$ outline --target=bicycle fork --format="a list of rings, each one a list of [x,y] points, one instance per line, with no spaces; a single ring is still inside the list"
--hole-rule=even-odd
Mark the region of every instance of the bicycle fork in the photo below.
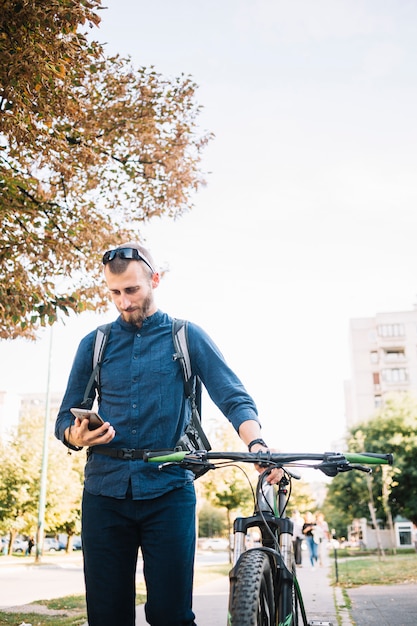
[[[278,601],[278,612],[279,616],[289,616],[283,622],[280,618],[279,626],[293,626],[293,624],[298,624],[298,619],[293,617],[297,610],[297,605],[301,615],[303,626],[332,626],[332,622],[312,620],[308,622],[302,596],[298,581],[295,572],[295,567],[293,549],[293,522],[288,518],[280,518],[280,522],[278,531],[281,557],[284,565],[281,569],[281,576],[282,592],[279,596]],[[278,510],[279,515],[283,514],[286,504],[288,479],[284,477],[279,484],[277,496]]]

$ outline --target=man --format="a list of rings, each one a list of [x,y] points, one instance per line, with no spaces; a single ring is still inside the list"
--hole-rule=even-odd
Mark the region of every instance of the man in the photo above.
[[[302,542],[304,538],[303,531],[304,520],[298,510],[296,510],[290,520],[293,522],[293,545],[295,565],[302,566]]]
[[[154,300],[154,291],[161,280],[150,253],[136,242],[130,242],[103,254],[104,276],[113,301],[120,315],[112,325],[100,372],[100,414],[105,423],[96,430],[88,430],[88,420],[73,419],[70,408],[80,406],[92,369],[92,353],[95,332],[90,333],[80,343],[69,378],[67,389],[56,422],[56,437],[74,450],[88,447],[82,508],[82,536],[88,617],[89,626],[133,626],[135,622],[135,573],[139,546],[142,552],[147,593],[145,612],[148,623],[154,626],[195,626],[192,604],[192,588],[195,542],[195,497],[192,473],[176,466],[160,471],[154,465],[143,463],[140,451],[144,449],[173,449],[183,432],[190,415],[189,401],[185,398],[181,366],[173,359],[172,318],[158,309]],[[188,328],[190,356],[194,373],[199,376],[213,400],[234,426],[243,442],[254,452],[268,449],[260,437],[260,428],[255,405],[240,381],[227,365],[217,347],[202,329],[190,323]],[[117,458],[121,448],[138,450],[137,459]],[[276,472],[269,480],[276,483]]]

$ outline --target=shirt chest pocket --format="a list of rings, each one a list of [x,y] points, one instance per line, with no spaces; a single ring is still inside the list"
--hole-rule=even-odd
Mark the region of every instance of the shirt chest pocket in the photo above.
[[[176,372],[179,365],[178,363],[174,361],[173,355],[162,354],[155,350],[152,352],[149,364],[149,370],[155,374],[170,374],[172,375]]]

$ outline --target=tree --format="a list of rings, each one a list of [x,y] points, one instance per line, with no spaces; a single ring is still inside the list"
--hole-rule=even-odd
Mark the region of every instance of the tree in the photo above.
[[[199,537],[211,537],[221,535],[224,531],[226,527],[226,521],[224,513],[213,505],[206,501],[203,504],[199,513]]]
[[[348,450],[355,452],[394,453],[394,466],[390,468],[375,467],[373,471],[372,491],[377,517],[384,520],[389,517],[391,510],[393,516],[401,515],[417,523],[417,469],[415,465],[417,450],[417,400],[411,396],[396,394],[387,399],[383,408],[370,420],[351,429],[348,439]],[[356,517],[368,517],[369,511],[368,507],[369,497],[366,476],[358,472],[349,472],[334,479],[329,488],[325,504],[326,517],[334,519],[333,524],[346,527]]]
[[[325,501],[323,507],[323,512],[327,521],[336,532],[336,536],[341,537],[346,537],[348,527],[354,518],[368,517],[369,513],[368,502],[369,501],[368,490],[365,476],[359,472],[353,471],[348,473],[340,474],[333,479],[329,485]]]
[[[310,483],[303,480],[297,480],[293,479],[291,485],[291,498],[290,502],[291,510],[286,513],[293,513],[297,510],[302,514],[317,509],[318,505],[317,500],[313,494]]]
[[[26,414],[21,420],[9,443],[0,445],[0,530],[11,534],[9,550],[17,533],[34,536],[38,521],[39,501],[39,488],[42,459],[44,419],[40,413],[34,411]],[[70,535],[78,533],[80,529],[80,512],[82,488],[83,470],[85,455],[81,454],[69,456],[62,453],[62,444],[55,439],[51,432],[49,444],[46,503],[45,512],[45,531],[54,533],[65,532]]]
[[[231,515],[232,511],[239,511],[246,514],[253,512],[253,501],[251,487],[252,480],[257,474],[252,467],[243,468],[248,475],[244,475],[240,468],[226,465],[224,469],[210,471],[196,482],[197,492],[207,505],[225,509],[227,518],[227,529],[229,538],[232,528],[232,522]],[[224,450],[234,450],[241,449],[242,443],[237,434],[224,419],[220,419],[213,424],[208,438],[215,449]],[[199,529],[199,536],[203,534],[202,528]],[[203,516],[203,525],[206,523]],[[248,474],[252,474],[251,479]]]
[[[81,29],[99,25],[100,0],[53,0],[49,2],[0,0],[0,215],[1,219],[0,252],[0,338],[13,338],[20,335],[34,337],[39,324],[53,323],[60,313],[81,312],[88,308],[103,309],[108,305],[98,281],[100,253],[108,247],[132,238],[132,230],[138,239],[140,223],[160,215],[179,216],[191,206],[193,194],[204,181],[199,171],[201,152],[211,136],[198,131],[197,120],[200,108],[195,101],[196,86],[190,77],[164,78],[153,69],[134,68],[129,58],[108,57],[99,43],[91,41]]]
[[[367,423],[357,428],[354,434],[356,441],[363,441],[364,448],[371,452],[391,452],[394,456],[394,464],[392,468],[385,470],[374,471],[375,483],[378,479],[378,503],[382,512],[386,506],[384,502],[384,497],[391,508],[393,516],[402,515],[417,524],[417,470],[415,462],[417,451],[417,401],[414,396],[402,394],[393,394],[386,402],[384,407]],[[382,484],[383,476],[385,481],[384,488]]]
[[[8,550],[11,555],[13,543],[18,533],[29,533],[29,529],[36,528],[36,505],[30,492],[30,483],[26,472],[28,468],[25,468],[19,457],[18,451],[13,447],[7,447],[1,444],[0,449],[0,530],[1,534],[9,533],[9,544]]]

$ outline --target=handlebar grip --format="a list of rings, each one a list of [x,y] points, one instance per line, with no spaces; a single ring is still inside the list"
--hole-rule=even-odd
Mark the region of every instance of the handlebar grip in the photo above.
[[[394,459],[391,453],[387,454],[383,454],[371,453],[365,452],[367,453],[345,453],[344,455],[347,460],[351,463],[368,464],[386,464],[393,465]]]
[[[144,451],[143,460],[146,462],[167,463],[168,462],[181,462],[187,454],[187,451],[178,451],[168,450],[150,451]]]

